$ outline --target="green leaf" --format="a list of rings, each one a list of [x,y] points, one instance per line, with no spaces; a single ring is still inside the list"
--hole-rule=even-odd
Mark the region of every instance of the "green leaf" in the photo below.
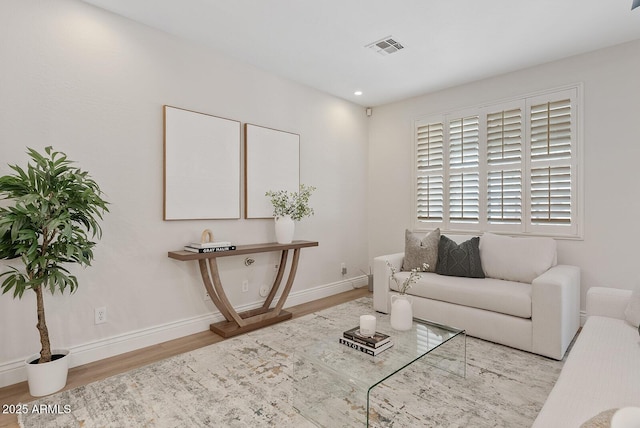
[[[30,159],[26,167],[8,165],[12,173],[0,177],[0,199],[10,200],[10,205],[0,209],[0,259],[20,258],[24,266],[22,271],[12,268],[0,275],[4,280],[1,286],[3,294],[13,292],[14,297],[22,297],[25,290],[44,286],[52,292],[69,290],[74,293],[78,286],[77,278],[69,273],[63,264],[70,263],[89,266],[93,258],[92,248],[95,244],[90,238],[101,237],[102,230],[99,224],[108,209],[108,202],[104,200],[100,188],[87,172],[75,167],[66,154],[56,151],[50,146],[45,148],[43,154],[31,148],[26,148]]]

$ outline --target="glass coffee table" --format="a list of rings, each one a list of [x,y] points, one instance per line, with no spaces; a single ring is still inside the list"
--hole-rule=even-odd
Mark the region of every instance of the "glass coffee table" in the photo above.
[[[411,331],[394,331],[390,326],[388,316],[377,314],[377,331],[388,334],[394,345],[374,357],[339,343],[343,331],[337,331],[329,337],[322,337],[312,344],[297,351],[294,357],[294,387],[292,401],[296,410],[307,419],[317,425],[331,427],[356,426],[368,426],[382,420],[389,422],[389,417],[375,407],[386,399],[374,399],[379,386],[405,369],[414,371],[417,367],[445,371],[461,377],[466,377],[466,332],[462,330],[414,318]]]

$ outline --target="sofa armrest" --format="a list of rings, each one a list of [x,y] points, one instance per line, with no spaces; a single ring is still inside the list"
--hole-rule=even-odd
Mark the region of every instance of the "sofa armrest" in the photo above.
[[[625,310],[629,302],[632,292],[631,290],[619,289],[604,287],[592,287],[587,291],[586,304],[586,310],[587,316],[603,316],[620,319],[625,319]]]
[[[580,327],[580,270],[577,266],[558,265],[553,267],[532,281],[532,344],[533,352],[560,360]]]
[[[389,299],[388,296],[390,290],[389,285],[391,271],[386,263],[387,261],[395,267],[399,272],[401,269],[404,257],[404,252],[380,256],[374,258],[373,265],[374,285],[373,283],[374,293],[373,300],[374,310],[385,313],[389,313],[390,310],[388,306]]]

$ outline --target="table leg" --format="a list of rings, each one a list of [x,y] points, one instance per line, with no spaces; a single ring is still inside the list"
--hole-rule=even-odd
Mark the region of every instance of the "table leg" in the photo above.
[[[280,286],[285,271],[288,258],[288,250],[282,250],[281,257],[277,274],[269,294],[264,303],[262,307],[266,310],[268,310]]]
[[[282,309],[291,290],[296,275],[299,258],[300,249],[296,248],[293,253],[292,262],[286,284],[275,308],[269,308],[282,283],[288,259],[288,250],[283,250],[281,255],[280,264],[273,286],[262,307],[240,313],[235,310],[225,294],[219,275],[216,258],[206,259],[210,262],[208,268],[205,260],[199,260],[201,274],[205,288],[211,297],[213,302],[227,320],[212,324],[209,329],[224,337],[229,337],[254,330],[292,318],[292,314]]]
[[[233,321],[234,319],[230,312],[222,303],[214,289],[208,269],[206,260],[198,260],[199,263],[200,271],[204,286],[208,294],[217,308],[218,308],[227,321]]]

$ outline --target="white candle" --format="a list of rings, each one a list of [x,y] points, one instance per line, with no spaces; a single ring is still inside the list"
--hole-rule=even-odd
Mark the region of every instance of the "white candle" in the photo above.
[[[368,336],[370,337],[375,335],[376,329],[376,317],[372,315],[361,315],[360,318],[360,334],[364,336]]]

